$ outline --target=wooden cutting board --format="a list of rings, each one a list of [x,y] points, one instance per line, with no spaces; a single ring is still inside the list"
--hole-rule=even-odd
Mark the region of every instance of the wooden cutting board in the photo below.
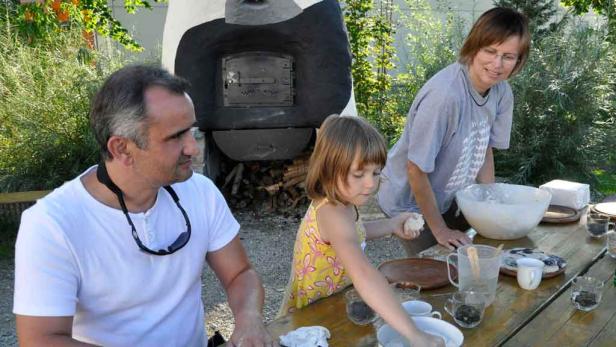
[[[427,258],[406,258],[402,259],[398,259],[385,262],[379,265],[378,269],[387,279],[390,283],[403,282],[411,282],[420,285],[422,290],[427,290],[439,288],[449,284],[447,269],[447,263],[439,260]],[[456,267],[450,264],[451,275],[454,280],[458,277]]]
[[[541,221],[547,223],[568,223],[580,220],[582,210],[576,210],[572,208],[563,206],[555,205],[550,205],[544,216]]]

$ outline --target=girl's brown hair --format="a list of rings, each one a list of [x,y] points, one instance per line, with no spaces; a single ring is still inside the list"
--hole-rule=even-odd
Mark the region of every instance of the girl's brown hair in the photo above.
[[[306,181],[306,190],[309,197],[313,200],[327,199],[334,204],[339,203],[345,204],[349,203],[341,197],[336,185],[339,180],[346,185],[348,174],[354,159],[358,157],[360,170],[366,164],[376,164],[383,167],[386,161],[387,153],[386,143],[380,133],[369,123],[361,117],[333,115],[326,118],[318,132],[315,147],[311,156]]]
[[[466,38],[460,53],[459,62],[469,66],[480,49],[495,44],[499,44],[505,41],[512,36],[518,36],[520,40],[519,58],[509,77],[513,76],[521,70],[528,58],[530,47],[530,35],[528,27],[528,19],[522,14],[510,8],[495,7],[482,14],[474,24],[470,32]]]

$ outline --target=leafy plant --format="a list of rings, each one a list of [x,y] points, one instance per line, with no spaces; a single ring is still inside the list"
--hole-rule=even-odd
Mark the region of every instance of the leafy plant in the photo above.
[[[352,70],[355,98],[359,114],[375,122],[379,119],[378,115],[386,100],[386,94],[391,86],[391,77],[388,72],[394,67],[393,63],[394,53],[393,41],[394,29],[392,21],[393,9],[393,4],[391,0],[345,0],[344,11],[346,25],[353,57]]]
[[[121,57],[112,55],[102,55],[86,48],[79,28],[69,28],[58,32],[47,40],[32,44],[22,41],[13,29],[12,17],[0,14],[0,99],[0,191],[10,191],[50,189],[75,176],[98,159],[98,151],[88,126],[89,100],[105,76],[119,66]]]
[[[555,25],[554,18],[557,13],[557,6],[553,0],[494,0],[494,6],[513,8],[526,15],[529,20],[530,31],[535,39],[551,31],[555,30]]]
[[[449,11],[445,21],[434,15],[430,3],[426,0],[407,0],[407,6],[412,9],[411,16],[396,10],[391,1],[359,0],[346,0],[344,9],[346,24],[353,53],[353,68],[354,90],[359,114],[370,120],[385,137],[391,145],[398,139],[404,127],[407,112],[418,90],[433,74],[454,61],[457,50],[462,40],[462,22]],[[396,57],[393,39],[396,30],[402,30],[409,33],[399,45],[406,45],[409,53],[408,66],[403,67],[403,73],[393,75]],[[443,2],[440,2],[439,9],[444,9]]]
[[[608,38],[612,43],[616,43],[616,3],[612,0],[561,0],[562,4],[571,8],[572,12],[579,15],[587,13],[591,10],[606,17],[608,26]]]
[[[508,177],[512,182],[521,183],[541,184],[554,178],[568,179],[596,184],[596,180],[592,170],[598,166],[606,165],[605,157],[601,158],[601,154],[606,152],[606,142],[615,132],[613,128],[615,113],[614,77],[616,72],[613,55],[615,50],[606,42],[604,31],[593,29],[579,20],[563,24],[554,32],[535,42],[527,65],[520,74],[511,80],[515,98],[513,129],[510,150],[496,152],[496,166],[500,176]]]
[[[97,32],[101,36],[109,37],[118,42],[128,49],[134,51],[139,51],[143,49],[131,36],[118,20],[114,18],[106,0],[48,0],[32,2],[19,5],[17,0],[3,0],[17,11],[16,23],[20,33],[26,36],[30,42],[38,40],[45,40],[62,28],[69,26],[79,26],[89,33]],[[164,0],[124,0],[124,8],[128,13],[133,14],[140,8],[151,9],[152,2],[167,2]]]

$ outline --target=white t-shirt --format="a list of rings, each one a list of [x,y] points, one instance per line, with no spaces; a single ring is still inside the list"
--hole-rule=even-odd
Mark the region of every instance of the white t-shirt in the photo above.
[[[472,86],[466,66],[459,63],[454,63],[435,74],[419,91],[409,111],[405,128],[399,140],[389,152],[386,165],[382,172],[382,178],[378,194],[379,205],[387,215],[392,216],[407,211],[420,211],[408,181],[407,164],[410,160],[427,174],[440,212],[444,213],[448,210],[457,191],[475,182],[478,173],[484,162],[487,146],[499,149],[507,149],[509,145],[513,110],[513,94],[509,85],[505,80],[492,86],[485,97],[480,95]]]
[[[239,225],[232,215],[223,197],[211,181],[203,176],[195,173],[188,181],[172,185],[188,215],[192,228],[192,235],[185,247],[170,255],[158,256],[145,253],[139,249],[131,234],[131,229],[123,213],[99,202],[86,191],[79,177],[58,188],[23,213],[16,244],[14,314],[34,316],[73,316],[73,337],[81,341],[108,346],[204,346],[206,342],[203,304],[201,298],[201,277],[206,254],[224,247],[237,235]],[[144,213],[130,214],[142,242],[151,249],[167,248],[186,229],[185,220],[168,192],[161,188],[154,206]]]

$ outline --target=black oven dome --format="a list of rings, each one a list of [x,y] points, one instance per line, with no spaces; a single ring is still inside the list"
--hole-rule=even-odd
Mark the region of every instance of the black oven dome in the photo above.
[[[191,81],[190,95],[194,103],[199,128],[205,130],[289,128],[318,128],[325,117],[333,113],[340,113],[349,103],[352,91],[351,68],[351,55],[347,36],[338,0],[324,0],[305,9],[293,18],[277,23],[262,25],[241,25],[227,23],[223,17],[192,27],[183,34],[178,45],[174,69],[176,74]],[[256,64],[258,72],[243,71],[242,64]],[[259,97],[259,93],[271,98]],[[257,96],[251,98],[251,93]]]

